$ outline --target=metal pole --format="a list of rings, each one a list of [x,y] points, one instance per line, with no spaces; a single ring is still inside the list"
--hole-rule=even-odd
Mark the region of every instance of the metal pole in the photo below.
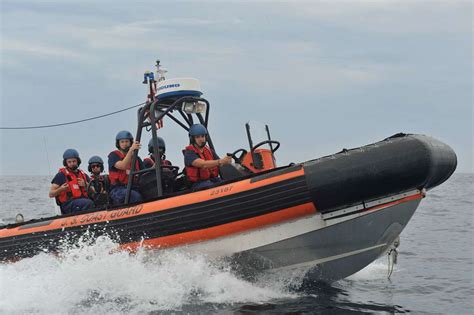
[[[255,165],[254,153],[253,148],[253,143],[251,137],[250,126],[248,122],[245,125],[248,139],[250,148],[250,152],[252,160],[252,165]]]
[[[276,165],[276,161],[273,151],[273,146],[271,140],[271,138],[268,125],[266,123],[265,128],[266,126],[266,131],[268,136],[269,144],[271,150],[272,158],[274,165],[275,167]]]
[[[154,102],[150,108],[150,113],[152,131],[153,151],[153,155],[155,159],[155,163],[154,165],[156,178],[157,192],[159,198],[163,195],[162,181],[161,166],[161,154],[158,148],[158,140],[156,124],[158,120],[156,119],[155,114],[155,106],[157,102]]]
[[[132,187],[134,177],[135,167],[138,156],[138,150],[137,150],[133,152],[132,162],[128,180],[128,181],[126,194],[124,203],[127,204],[129,203],[130,195]],[[140,142],[142,132],[144,117],[146,109],[149,105],[145,105],[145,106],[140,108],[138,114],[138,125],[137,132],[135,140]]]

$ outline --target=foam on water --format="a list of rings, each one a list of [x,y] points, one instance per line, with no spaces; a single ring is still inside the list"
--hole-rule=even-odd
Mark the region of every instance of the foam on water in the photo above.
[[[346,279],[351,280],[374,280],[383,279],[387,278],[388,274],[388,262],[386,257],[382,257],[372,263],[363,269],[356,273],[346,278]],[[399,271],[396,264],[393,269],[392,275]]]
[[[84,241],[59,256],[44,253],[12,264],[0,265],[0,310],[10,312],[57,313],[55,312],[102,313],[107,312],[132,313],[172,310],[180,310],[187,305],[222,304],[253,303],[266,303],[282,299],[293,299],[302,296],[289,291],[293,287],[297,287],[303,279],[304,271],[293,271],[263,275],[255,282],[248,282],[231,272],[223,262],[210,261],[203,255],[191,254],[182,250],[151,251],[141,250],[134,255],[124,251],[115,252],[117,245],[107,237],[100,237],[90,246]],[[373,280],[386,278],[387,264],[379,260],[349,278],[353,280]]]
[[[8,312],[37,312],[41,313],[72,312],[102,313],[107,312],[145,312],[161,310],[178,310],[188,304],[198,305],[208,303],[226,304],[233,303],[261,303],[280,298],[290,298],[294,295],[288,292],[283,282],[261,281],[253,283],[241,279],[235,275],[223,264],[210,261],[204,256],[192,255],[182,250],[154,251],[142,250],[135,254],[124,252],[112,252],[117,246],[109,238],[99,237],[92,246],[79,246],[68,249],[66,253],[59,256],[45,253],[10,264],[0,265],[0,310]]]

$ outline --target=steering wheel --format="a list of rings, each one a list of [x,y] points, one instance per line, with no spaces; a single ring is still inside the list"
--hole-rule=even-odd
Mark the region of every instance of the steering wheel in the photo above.
[[[272,149],[272,153],[276,152],[279,148],[280,147],[280,143],[279,141],[271,140],[265,140],[253,146],[251,150],[252,152],[256,150],[258,148],[265,144],[269,144],[270,145],[272,144],[277,145]]]
[[[227,155],[232,157],[236,163],[241,164],[243,157],[247,154],[247,150],[246,150],[242,148],[237,150],[232,153],[227,153]],[[240,156],[238,156],[236,155],[240,152],[241,152]]]

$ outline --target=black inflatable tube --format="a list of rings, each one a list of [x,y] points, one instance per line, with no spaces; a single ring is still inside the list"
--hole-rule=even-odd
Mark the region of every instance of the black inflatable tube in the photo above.
[[[447,145],[431,137],[420,135],[397,134],[382,141],[369,145],[349,150],[344,150],[336,154],[303,163],[305,171],[307,183],[314,202],[318,210],[324,213],[365,201],[413,189],[429,189],[439,185],[449,178],[456,168],[457,160],[455,152]]]

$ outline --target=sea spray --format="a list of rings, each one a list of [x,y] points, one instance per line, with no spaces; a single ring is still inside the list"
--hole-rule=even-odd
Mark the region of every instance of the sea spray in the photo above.
[[[362,280],[371,280],[384,279],[388,277],[388,266],[387,257],[383,256],[375,261],[371,264],[365,268],[358,272],[345,279],[350,280],[355,280],[353,281]],[[396,264],[393,271],[394,273],[398,272],[398,268]]]
[[[243,280],[219,262],[208,260],[206,256],[187,253],[185,249],[153,251],[142,249],[133,254],[126,251],[116,251],[117,244],[109,238],[101,236],[92,242],[88,238],[84,238],[72,246],[62,249],[59,254],[42,253],[34,257],[21,260],[13,264],[0,264],[0,310],[7,312],[60,313],[68,312],[89,313],[117,312],[121,313],[172,310],[179,310],[189,304],[197,305],[202,304],[264,303],[276,299],[293,297],[282,282],[265,281],[254,283]]]

